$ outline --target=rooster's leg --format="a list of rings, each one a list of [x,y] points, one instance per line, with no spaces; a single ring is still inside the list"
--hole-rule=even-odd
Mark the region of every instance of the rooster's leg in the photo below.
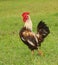
[[[32,50],[32,55],[34,55],[34,50]]]
[[[42,56],[43,56],[43,54],[42,50],[38,49],[38,54]]]

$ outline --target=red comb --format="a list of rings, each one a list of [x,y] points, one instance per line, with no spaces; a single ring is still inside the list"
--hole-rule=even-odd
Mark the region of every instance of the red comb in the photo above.
[[[23,16],[31,14],[28,12],[24,12],[22,15]]]

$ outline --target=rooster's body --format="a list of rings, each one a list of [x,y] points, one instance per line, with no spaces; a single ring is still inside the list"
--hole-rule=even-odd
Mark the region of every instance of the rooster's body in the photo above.
[[[41,46],[41,41],[42,43],[44,39],[50,32],[48,26],[42,21],[41,20],[37,27],[37,31],[36,35],[33,31],[32,33],[32,21],[31,21],[28,11],[26,14],[26,12],[22,14],[23,18],[23,20],[25,23],[25,24],[22,28],[19,33],[19,35],[22,41],[28,46],[31,51],[36,50],[34,49],[38,49],[38,46]]]

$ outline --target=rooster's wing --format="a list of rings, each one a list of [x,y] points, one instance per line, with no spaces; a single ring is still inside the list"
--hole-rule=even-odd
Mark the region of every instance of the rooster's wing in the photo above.
[[[38,40],[36,36],[33,32],[29,31],[25,31],[22,33],[23,37],[22,35],[21,39],[26,42],[32,46],[37,46],[38,44]]]

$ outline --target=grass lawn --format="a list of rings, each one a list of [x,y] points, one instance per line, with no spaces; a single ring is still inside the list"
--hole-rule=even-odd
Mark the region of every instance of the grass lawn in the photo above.
[[[27,0],[29,1],[25,0],[0,0],[0,65],[58,65],[58,0]],[[42,44],[41,49],[44,53],[44,56],[41,56],[37,55],[37,54],[36,50],[33,56],[31,53],[31,52],[25,44],[22,44],[24,43],[20,40],[19,36],[18,32],[19,34],[19,31],[24,24],[22,21],[22,15],[21,17],[22,12],[23,12],[26,11],[30,12],[30,15],[33,22],[32,21],[33,25],[33,31],[36,32],[36,27],[40,20],[42,20],[49,26],[51,33],[49,35]]]

